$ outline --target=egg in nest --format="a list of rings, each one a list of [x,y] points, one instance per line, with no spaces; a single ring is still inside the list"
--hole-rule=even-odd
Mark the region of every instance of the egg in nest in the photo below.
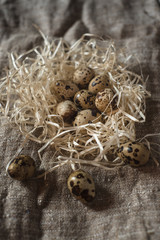
[[[56,110],[57,114],[61,116],[65,122],[72,122],[77,113],[77,109],[75,105],[72,101],[68,100],[65,101],[61,102],[57,105],[57,106]]]
[[[73,78],[73,82],[77,84],[80,88],[85,88],[90,81],[94,76],[95,75],[94,70],[86,66],[82,66],[78,68],[77,68],[75,72],[74,73]]]
[[[75,94],[79,89],[77,85],[75,83],[67,81],[62,80],[58,80],[54,82],[51,88],[51,92],[55,93],[60,99],[64,100],[68,100],[73,98]]]
[[[109,79],[107,75],[98,75],[96,76],[91,80],[89,84],[88,89],[91,93],[96,94],[102,90],[103,90],[108,87],[110,87],[110,83]]]
[[[74,121],[73,124],[75,126],[79,126],[91,123],[95,123],[101,120],[99,119],[101,118],[100,115],[101,114],[96,111],[98,110],[93,109],[86,109],[81,111],[80,111],[77,116],[76,116]],[[100,118],[98,118],[99,116]]]
[[[95,95],[92,94],[92,93],[85,89],[83,89],[79,91],[75,94],[74,98],[74,102],[78,108],[83,109],[88,109],[95,108]]]

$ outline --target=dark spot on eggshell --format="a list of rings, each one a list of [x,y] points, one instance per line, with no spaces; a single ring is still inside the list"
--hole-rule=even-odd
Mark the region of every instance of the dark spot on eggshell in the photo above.
[[[68,85],[66,85],[65,88],[66,90],[71,89],[71,87]],[[72,89],[72,90],[73,90],[74,89]]]
[[[91,184],[92,184],[92,182],[88,177],[87,179],[88,183]]]
[[[88,103],[90,103],[88,104],[92,106],[94,103],[92,99],[93,97],[93,95],[91,95],[86,97],[88,98],[85,100],[86,105]]]
[[[120,147],[119,152],[122,152],[124,148],[122,145],[121,148]]]
[[[133,159],[134,162],[137,166],[139,163],[139,161],[135,159]]]
[[[90,194],[89,196],[89,190],[88,189],[84,189],[81,194],[81,196],[86,202],[90,202],[94,199],[93,198]]]
[[[136,147],[135,152],[139,152],[139,149],[137,148]]]
[[[138,156],[137,153],[133,153],[133,156],[136,157]]]
[[[133,160],[132,159],[130,156],[125,156],[125,157],[129,162]]]
[[[133,150],[133,148],[132,147],[128,147],[127,151],[129,152],[127,153],[131,153]]]
[[[72,180],[70,183],[71,188],[72,187],[74,186],[74,182]]]
[[[73,194],[77,196],[80,196],[81,192],[81,190],[79,186],[78,185],[74,185],[76,186],[73,186],[72,191]]]
[[[83,174],[79,173],[77,176],[78,179],[84,178]]]
[[[20,166],[28,166],[26,165],[30,166],[30,165],[26,163],[28,162],[21,161]]]

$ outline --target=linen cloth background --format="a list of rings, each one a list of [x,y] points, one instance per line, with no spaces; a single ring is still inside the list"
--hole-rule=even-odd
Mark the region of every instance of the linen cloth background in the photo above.
[[[134,169],[127,166],[121,169],[112,171],[106,171],[90,167],[83,167],[90,172],[95,180],[97,192],[96,200],[88,207],[77,201],[71,197],[66,185],[66,180],[71,171],[69,167],[62,167],[48,176],[46,182],[40,180],[23,183],[10,179],[4,170],[11,157],[15,154],[23,139],[18,130],[5,126],[3,121],[0,130],[1,163],[0,186],[0,239],[48,240],[95,240],[110,239],[115,240],[119,239],[128,240],[160,240],[160,199],[159,168],[152,162],[140,169]],[[7,52],[15,51],[20,53],[31,48],[35,45],[41,43],[41,38],[32,25],[37,24],[45,34],[51,37],[63,37],[71,43],[77,39],[84,33],[89,32],[113,38],[118,46],[127,47],[129,52],[139,59],[144,77],[150,76],[146,87],[152,94],[152,98],[147,100],[147,122],[137,127],[137,137],[142,137],[148,133],[158,133],[160,125],[160,85],[159,81],[160,75],[160,6],[156,0],[99,0],[29,0],[0,0],[0,63],[1,75],[3,75],[3,68],[8,65]],[[23,153],[31,156],[36,160],[37,166],[40,165],[37,152],[40,146],[29,141],[24,148]],[[40,166],[47,169],[51,166],[50,160],[53,154],[50,150],[43,153],[44,162]],[[134,61],[132,67],[135,72],[140,73],[138,62]],[[155,137],[151,141],[160,143],[159,138]]]

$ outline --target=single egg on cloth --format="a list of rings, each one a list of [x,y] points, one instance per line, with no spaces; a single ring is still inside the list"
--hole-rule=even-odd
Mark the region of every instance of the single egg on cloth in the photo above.
[[[54,92],[57,96],[63,100],[68,100],[74,97],[75,93],[79,90],[78,86],[75,83],[71,82],[62,80],[58,80],[54,82],[51,88],[51,92],[53,91],[52,88],[53,86]]]
[[[18,156],[8,163],[6,170],[10,176],[12,178],[17,180],[22,181],[26,180],[30,178],[34,175],[35,169],[35,163],[33,159],[29,156],[24,155],[20,155]]]
[[[94,109],[85,109],[87,110],[83,110],[79,112],[77,116],[76,116],[74,121],[73,124],[75,126],[79,126],[91,123],[95,123],[101,121],[101,120],[100,113],[96,112],[98,111]],[[98,118],[99,116],[100,118]]]
[[[144,165],[148,162],[150,154],[150,152],[148,148],[145,144],[141,143],[131,142],[132,141],[125,143],[120,146],[117,151],[117,154],[121,160],[125,163],[130,165],[136,167]]]
[[[78,68],[77,68],[75,72],[74,73],[73,78],[73,82],[77,84],[80,88],[85,88],[90,81],[94,76],[95,75],[94,70],[86,66],[82,66]]]
[[[88,88],[88,90],[94,94],[96,94],[100,91],[106,89],[104,88],[110,87],[110,83],[109,79],[107,75],[98,75],[94,77],[90,82]]]
[[[78,108],[83,109],[88,109],[95,108],[95,95],[92,94],[92,93],[85,89],[83,89],[79,91],[75,94],[74,98],[74,102]]]
[[[112,90],[109,88],[105,88],[105,89],[97,93],[95,100],[95,105],[100,112],[110,113],[111,112],[113,108],[112,105],[113,103],[111,102],[113,98],[114,94]]]
[[[93,180],[90,174],[89,173],[82,170],[78,170],[73,172],[72,172],[69,177],[67,182],[68,188],[71,194],[78,200],[79,200],[84,203],[88,203],[92,201],[95,197],[95,185]]]
[[[56,110],[57,114],[61,116],[65,122],[72,122],[77,113],[77,109],[75,105],[72,101],[68,100],[65,101],[61,102],[57,105],[57,106]]]

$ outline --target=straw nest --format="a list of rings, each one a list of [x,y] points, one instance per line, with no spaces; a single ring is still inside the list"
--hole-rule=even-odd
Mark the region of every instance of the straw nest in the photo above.
[[[131,56],[123,56],[124,62],[118,62],[120,51],[116,51],[113,41],[106,41],[96,36],[89,34],[85,34],[71,46],[63,39],[57,39],[50,41],[41,33],[44,40],[43,46],[38,46],[20,55],[14,53],[10,54],[10,65],[6,75],[1,81],[0,89],[1,111],[2,115],[8,117],[11,122],[17,125],[21,132],[26,138],[44,145],[39,151],[47,150],[47,146],[52,146],[54,151],[53,162],[55,165],[53,169],[66,163],[70,162],[73,168],[75,163],[83,164],[88,164],[105,168],[119,167],[122,163],[115,155],[117,147],[128,140],[135,140],[135,123],[141,123],[145,121],[145,98],[151,95],[146,91],[144,78],[128,70],[127,69],[127,62]],[[113,90],[114,95],[110,103],[116,99],[116,110],[106,114],[102,112],[103,121],[99,121],[75,127],[71,124],[66,124],[60,116],[56,112],[56,106],[60,101],[51,89],[52,84],[57,80],[72,81],[75,70],[82,65],[86,65],[93,69],[96,74],[107,74]]]

